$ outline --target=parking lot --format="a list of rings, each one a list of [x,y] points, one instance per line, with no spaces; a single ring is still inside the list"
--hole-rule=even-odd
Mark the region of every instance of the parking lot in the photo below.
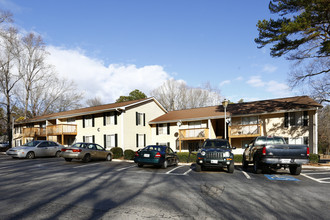
[[[252,167],[243,171],[240,165],[236,165],[234,173],[230,174],[223,170],[209,170],[198,173],[194,169],[194,164],[182,164],[164,169],[148,166],[141,168],[137,167],[134,163],[125,161],[98,161],[87,163],[79,161],[65,162],[63,158],[16,159],[0,154],[0,207],[1,219],[143,219],[147,218],[156,219],[290,219],[327,219],[330,213],[329,209],[330,187],[330,170],[325,168],[306,167],[300,176],[291,176],[288,170],[281,170],[275,173],[263,174],[252,174]]]

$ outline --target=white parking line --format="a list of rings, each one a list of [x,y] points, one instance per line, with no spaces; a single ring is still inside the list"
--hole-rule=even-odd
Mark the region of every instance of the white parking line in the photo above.
[[[314,178],[308,175],[304,174],[301,173],[301,175],[313,180],[320,183],[329,183],[330,185],[330,182],[321,181],[323,180],[321,179]]]
[[[240,168],[240,171],[244,174],[247,179],[251,179],[251,177],[244,171]]]
[[[192,171],[191,167],[190,169],[183,174],[184,175],[186,175]]]
[[[75,168],[79,168],[89,166],[98,165],[98,163],[92,163],[94,164],[89,164],[72,167]]]
[[[125,170],[133,167],[137,167],[136,166],[135,164],[131,166],[118,169],[116,170],[119,171]]]
[[[184,166],[180,166],[176,167],[171,170],[165,173],[168,174],[177,169],[181,167],[182,167]]]

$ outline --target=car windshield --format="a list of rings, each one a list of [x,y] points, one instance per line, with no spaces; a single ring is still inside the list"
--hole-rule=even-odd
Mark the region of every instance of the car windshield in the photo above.
[[[258,138],[255,144],[256,145],[260,145],[275,144],[286,144],[283,138],[277,137],[261,137],[259,138]]]
[[[156,151],[160,152],[164,151],[165,147],[161,146],[148,146],[146,147],[142,150],[149,151]]]
[[[23,146],[30,147],[34,147],[40,143],[40,141],[31,141],[33,142],[29,142],[23,145]]]
[[[203,148],[230,148],[230,146],[228,142],[229,141],[221,140],[211,140],[213,141],[209,140],[211,141],[205,141],[202,147]]]
[[[71,146],[71,147],[80,148],[87,148],[85,147],[89,144],[83,143],[76,143],[72,145]]]

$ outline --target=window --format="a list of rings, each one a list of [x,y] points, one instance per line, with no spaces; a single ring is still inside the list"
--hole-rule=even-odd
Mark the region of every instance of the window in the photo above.
[[[83,122],[83,126],[84,128],[87,127],[94,127],[94,117],[92,116],[84,116]]]
[[[21,134],[22,132],[22,127],[20,126],[18,126],[14,128],[14,133],[17,134]]]
[[[294,126],[308,126],[308,111],[303,111],[305,112],[293,112],[285,113],[285,127]]]
[[[117,116],[116,112],[111,112],[109,113],[105,113],[104,116],[104,126],[109,125],[116,125],[117,123]]]
[[[141,125],[145,126],[145,113],[140,113],[136,112],[136,125]]]
[[[309,145],[309,138],[307,137],[303,137],[303,144],[308,145]]]
[[[157,124],[156,127],[156,135],[165,135],[165,134],[169,135],[170,133],[170,123],[166,123],[168,124]]]
[[[90,143],[94,143],[94,136],[83,136],[83,142]]]
[[[241,124],[246,126],[243,126],[242,129],[242,134],[258,134],[259,132],[259,128],[257,124],[258,124],[258,116],[252,116],[250,117],[242,117],[242,122]]]
[[[146,145],[146,135],[144,134],[136,134],[136,144],[137,148],[145,147]]]
[[[257,124],[258,124],[258,117],[256,116],[252,116],[250,117],[242,117],[242,125]]]
[[[104,144],[105,148],[110,148],[117,147],[117,134],[112,134],[110,135],[104,135]]]
[[[200,121],[196,122],[188,122],[188,129],[201,128],[207,128],[207,124],[205,123],[203,123]]]

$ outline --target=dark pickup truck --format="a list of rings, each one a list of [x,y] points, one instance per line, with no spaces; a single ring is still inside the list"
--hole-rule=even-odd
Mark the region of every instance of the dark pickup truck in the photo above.
[[[221,168],[226,167],[229,173],[233,173],[234,171],[234,160],[233,158],[234,156],[231,150],[236,148],[231,148],[230,144],[229,144],[228,140],[222,139],[206,139],[198,153],[197,154],[196,169],[197,173],[206,168]]]
[[[243,154],[242,165],[245,170],[251,162],[253,165],[253,169],[254,173],[258,173],[265,172],[270,168],[272,169],[289,168],[291,175],[299,175],[301,172],[301,165],[309,162],[309,147],[306,145],[294,145],[286,144],[284,138],[272,136],[273,137],[260,136],[253,140],[250,144],[245,146],[246,148]]]

